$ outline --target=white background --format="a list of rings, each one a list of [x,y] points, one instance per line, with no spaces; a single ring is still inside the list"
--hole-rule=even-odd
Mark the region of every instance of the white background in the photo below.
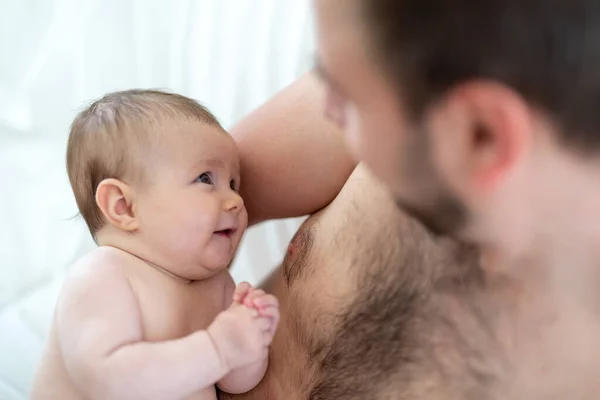
[[[132,88],[164,88],[190,96],[207,105],[227,128],[311,67],[313,46],[310,1],[304,0],[0,0],[0,400],[25,399],[50,324],[55,300],[64,274],[74,260],[93,246],[83,221],[79,218],[67,179],[64,160],[68,127],[75,114],[88,102],[110,91]],[[233,269],[234,279],[258,282],[279,259],[299,220],[262,224],[247,233]]]

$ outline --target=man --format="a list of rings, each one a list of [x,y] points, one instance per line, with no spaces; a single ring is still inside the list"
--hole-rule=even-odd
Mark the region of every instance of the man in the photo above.
[[[350,148],[392,191],[400,205],[436,233],[449,234],[482,247],[483,284],[478,302],[494,310],[485,323],[495,329],[497,345],[510,363],[511,381],[521,395],[533,382],[548,381],[550,393],[572,398],[596,388],[591,372],[598,367],[595,353],[599,331],[600,213],[596,199],[600,197],[600,114],[597,109],[600,93],[600,2],[593,0],[464,0],[445,2],[433,0],[314,0],[318,30],[318,69],[328,85],[327,114],[343,129]]]
[[[352,399],[375,398],[434,399],[532,399],[597,398],[600,394],[594,373],[600,359],[595,343],[599,331],[591,298],[558,296],[555,284],[535,267],[520,280],[501,270],[489,270],[479,267],[477,253],[446,239],[431,237],[419,224],[397,209],[393,202],[369,174],[359,168],[329,206],[307,220],[294,239],[281,269],[275,273],[269,288],[281,301],[282,321],[273,343],[269,372],[258,388],[239,399]],[[354,164],[344,151],[334,129],[318,118],[321,90],[310,74],[272,100],[233,129],[242,153],[244,188],[252,192],[243,194],[254,223],[274,217],[301,215],[320,208],[334,198]],[[536,276],[544,279],[534,285]]]
[[[488,254],[510,262],[533,262],[560,269],[567,265],[570,271],[597,260],[590,252],[600,240],[600,230],[594,228],[600,216],[595,199],[600,192],[600,113],[596,112],[600,93],[600,2],[592,0],[462,0],[444,3],[436,0],[314,0],[318,24],[318,68],[328,84],[328,115],[344,129],[348,146],[393,191],[399,203],[436,232],[456,235],[484,246]]]
[[[282,318],[271,349],[268,373],[258,387],[246,395],[235,396],[220,394],[220,399],[335,399],[434,398],[446,383],[439,380],[437,374],[438,364],[452,364],[454,369],[465,363],[449,352],[437,354],[433,347],[444,342],[450,343],[455,340],[454,321],[446,317],[446,307],[440,299],[459,286],[451,280],[453,275],[460,275],[466,281],[477,278],[479,271],[473,254],[447,240],[435,239],[419,224],[399,211],[385,190],[360,166],[351,176],[342,190],[331,204],[305,221],[293,239],[283,263],[272,277],[267,289],[279,299]],[[457,383],[464,378],[457,373],[453,375]],[[443,393],[458,394],[447,386]],[[405,397],[413,394],[420,393],[418,397]]]

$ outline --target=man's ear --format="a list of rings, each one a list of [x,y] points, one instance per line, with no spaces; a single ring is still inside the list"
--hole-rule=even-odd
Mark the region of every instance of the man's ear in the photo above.
[[[113,178],[103,180],[97,187],[95,199],[97,204],[106,220],[112,225],[125,231],[136,231],[139,227],[139,223],[135,211],[135,206],[132,187],[123,182]]]
[[[485,192],[494,188],[516,164],[529,147],[532,132],[531,111],[524,99],[511,89],[503,85],[491,82],[477,81],[461,85],[451,91],[436,112],[435,124],[430,127],[433,141],[434,160],[451,185],[457,190],[471,192]]]

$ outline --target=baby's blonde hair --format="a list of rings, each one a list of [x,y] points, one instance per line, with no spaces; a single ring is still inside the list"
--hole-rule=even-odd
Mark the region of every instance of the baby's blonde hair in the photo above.
[[[67,149],[67,169],[70,182],[79,210],[94,238],[105,223],[103,216],[95,201],[96,190],[102,181],[109,178],[138,180],[143,179],[142,155],[148,152],[153,143],[152,131],[156,131],[159,124],[171,120],[192,120],[221,127],[216,118],[204,107],[194,100],[181,95],[155,90],[130,90],[109,93],[78,114],[71,126]]]

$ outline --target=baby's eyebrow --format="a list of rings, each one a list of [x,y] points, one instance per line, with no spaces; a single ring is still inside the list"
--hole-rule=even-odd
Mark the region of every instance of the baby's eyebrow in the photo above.
[[[210,159],[208,160],[204,160],[203,162],[208,165],[218,167],[224,167],[225,165],[225,163],[221,160],[214,159]]]
[[[225,163],[221,160],[215,159],[201,159],[203,160],[199,160],[194,166],[194,169],[201,167],[205,167],[206,166],[216,168],[223,168],[225,167]]]

